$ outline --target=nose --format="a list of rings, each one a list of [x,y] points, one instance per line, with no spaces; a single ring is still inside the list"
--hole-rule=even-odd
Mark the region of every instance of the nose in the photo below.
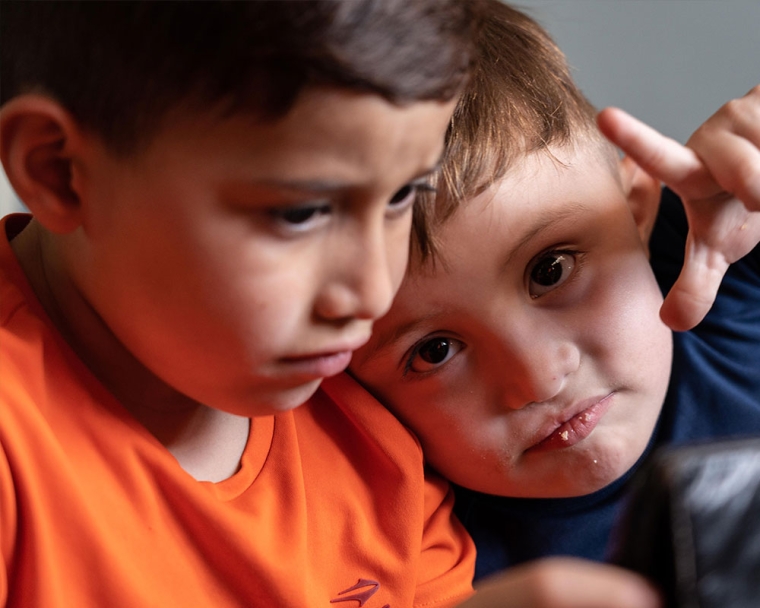
[[[518,409],[530,404],[548,401],[558,396],[566,385],[568,377],[580,367],[580,351],[578,345],[568,337],[563,329],[542,319],[537,323],[520,323],[511,326],[516,329],[502,340],[503,355],[507,368],[506,372],[507,384],[503,390],[502,400],[511,408]]]
[[[397,226],[388,227],[381,217],[357,229],[347,230],[340,243],[334,250],[337,254],[330,256],[331,262],[327,264],[325,280],[320,288],[315,304],[315,314],[321,319],[340,322],[356,319],[376,320],[388,311],[405,272],[409,251],[409,231]]]

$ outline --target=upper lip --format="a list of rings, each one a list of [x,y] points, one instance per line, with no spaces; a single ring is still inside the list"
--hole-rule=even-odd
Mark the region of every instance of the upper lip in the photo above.
[[[558,413],[543,423],[539,429],[535,434],[530,444],[529,449],[537,445],[549,437],[561,426],[576,416],[600,402],[610,395],[612,391],[578,401],[573,402],[570,406],[560,409]]]

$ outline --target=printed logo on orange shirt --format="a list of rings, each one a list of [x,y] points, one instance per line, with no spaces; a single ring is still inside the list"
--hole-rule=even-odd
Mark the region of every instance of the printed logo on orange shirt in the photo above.
[[[338,593],[338,597],[330,600],[330,603],[336,603],[352,601],[358,601],[360,608],[377,592],[380,586],[379,582],[372,580],[360,578],[356,584]],[[381,608],[390,608],[389,603]]]

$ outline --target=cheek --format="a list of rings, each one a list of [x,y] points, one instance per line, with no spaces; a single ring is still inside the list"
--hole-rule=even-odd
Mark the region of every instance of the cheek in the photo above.
[[[420,440],[427,459],[439,472],[457,482],[467,484],[467,477],[475,474],[494,459],[508,458],[508,450],[521,445],[509,433],[508,420],[510,416],[496,408],[490,409],[493,404],[485,394],[469,389],[479,385],[469,381],[456,387],[446,387],[431,394],[408,394],[404,404],[397,408],[398,416],[413,430]]]
[[[617,268],[599,283],[605,286],[595,299],[597,305],[590,311],[593,322],[589,324],[594,340],[593,345],[587,345],[604,376],[624,390],[631,391],[636,397],[637,412],[631,412],[631,424],[641,424],[644,428],[652,424],[662,405],[669,380],[672,356],[672,334],[660,319],[659,312],[663,299],[648,264],[636,261],[621,269]]]
[[[646,351],[651,345],[659,343],[669,333],[659,317],[659,312],[663,299],[646,258],[637,251],[627,256],[619,256],[604,265],[598,275],[594,278],[593,287],[585,301],[590,305],[586,310],[590,332],[608,343],[609,348],[616,352],[637,351]]]
[[[461,413],[465,409],[456,407],[456,395],[449,393],[431,376],[420,382],[413,381],[401,383],[391,387],[375,387],[379,397],[400,420],[414,432],[423,444],[432,451],[440,451],[451,443],[445,439],[455,439],[454,435],[458,436],[460,431]]]

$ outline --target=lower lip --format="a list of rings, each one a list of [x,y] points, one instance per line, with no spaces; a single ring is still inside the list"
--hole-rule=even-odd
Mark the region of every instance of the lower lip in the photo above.
[[[558,450],[570,447],[578,443],[590,435],[612,404],[613,393],[609,395],[594,405],[581,412],[560,426],[549,436],[528,450],[530,452],[541,452]]]
[[[312,376],[314,379],[328,377],[336,375],[344,371],[348,366],[352,357],[352,351],[344,351],[335,353],[311,357],[305,357],[282,359],[291,373],[308,376]]]

